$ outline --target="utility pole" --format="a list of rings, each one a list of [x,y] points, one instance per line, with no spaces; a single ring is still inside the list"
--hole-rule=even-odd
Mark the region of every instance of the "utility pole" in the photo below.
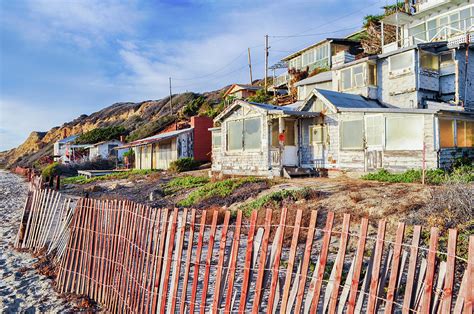
[[[249,68],[250,80],[250,85],[254,84],[253,83],[252,72],[251,55],[250,52],[250,48],[248,48],[248,64]]]
[[[268,39],[268,35],[265,35],[265,78],[264,76],[265,92],[269,91],[268,90],[268,83],[267,79],[268,73],[268,60],[269,52]]]
[[[173,115],[172,98],[172,92],[171,77],[169,77],[169,82],[170,98],[170,115]]]

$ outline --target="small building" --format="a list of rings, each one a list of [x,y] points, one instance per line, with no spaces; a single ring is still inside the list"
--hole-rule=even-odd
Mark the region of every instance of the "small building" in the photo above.
[[[104,141],[93,144],[89,146],[89,159],[92,160],[99,158],[103,159],[116,158],[120,160],[122,159],[124,154],[126,150],[122,149],[116,149],[120,146],[122,146],[125,144],[119,140],[110,140],[108,141]]]
[[[168,169],[171,162],[181,158],[190,157],[198,161],[206,162],[211,160],[211,134],[209,130],[212,126],[212,119],[204,116],[195,116],[190,119],[189,127],[170,131],[163,132],[153,136],[134,141],[118,148],[123,149],[133,149],[135,156],[135,169],[160,169],[164,170]]]
[[[54,161],[65,163],[76,162],[80,162],[88,159],[87,149],[89,145],[78,145],[74,144],[75,140],[80,135],[72,135],[55,142],[53,145],[53,157]]]
[[[288,176],[318,172],[367,172],[382,168],[394,171],[402,171],[413,168],[440,168],[449,167],[455,158],[462,156],[474,157],[473,137],[474,133],[474,114],[458,110],[434,109],[418,109],[387,107],[375,100],[371,100],[358,95],[319,89],[315,89],[311,95],[297,106],[277,106],[253,103],[237,100],[213,120],[218,127],[212,128],[213,148],[212,172],[217,174],[232,175]]]
[[[224,93],[223,97],[224,99],[227,97],[231,96],[237,99],[247,99],[247,98],[255,95],[257,91],[263,89],[261,88],[263,87],[254,85],[238,84],[234,84]]]

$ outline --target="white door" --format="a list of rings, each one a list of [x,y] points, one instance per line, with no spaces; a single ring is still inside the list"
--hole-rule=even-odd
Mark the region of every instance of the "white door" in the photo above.
[[[283,166],[298,166],[298,151],[296,143],[297,133],[296,134],[295,120],[286,120],[285,118],[284,125],[285,139],[284,143],[283,154],[282,160]]]

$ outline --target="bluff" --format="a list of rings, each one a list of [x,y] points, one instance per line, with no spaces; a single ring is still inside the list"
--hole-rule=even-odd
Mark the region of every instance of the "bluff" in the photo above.
[[[55,127],[46,132],[33,131],[23,143],[17,147],[0,153],[0,163],[5,167],[22,166],[32,166],[38,160],[43,157],[52,155],[54,142],[61,139],[65,136],[80,134],[96,128],[122,125],[133,136],[148,136],[147,132],[153,132],[165,127],[174,121],[181,119],[195,111],[207,108],[211,110],[221,102],[221,96],[227,87],[222,89],[201,94],[189,92],[171,96],[171,105],[169,96],[159,100],[149,100],[136,103],[130,102],[122,102],[113,104],[101,110],[88,115],[84,114],[75,119],[60,126]]]

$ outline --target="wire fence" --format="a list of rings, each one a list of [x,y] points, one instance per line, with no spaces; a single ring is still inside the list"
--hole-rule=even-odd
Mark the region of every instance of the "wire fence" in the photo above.
[[[438,248],[440,234],[437,228],[430,228],[429,247],[420,246],[422,227],[416,225],[409,234],[404,223],[399,223],[393,240],[389,240],[385,220],[379,221],[376,236],[369,236],[369,222],[366,218],[354,223],[346,213],[336,227],[335,213],[329,212],[324,216],[313,210],[307,219],[299,209],[291,220],[285,207],[276,213],[268,208],[259,220],[255,210],[246,221],[242,212],[186,209],[158,209],[124,200],[100,200],[84,198],[73,200],[54,191],[37,189],[32,183],[15,245],[39,251],[44,249],[53,256],[58,267],[57,286],[61,291],[86,295],[100,304],[104,310],[112,312],[201,312],[223,313],[242,312],[347,313],[374,312],[472,313],[474,264],[474,236],[470,236],[468,260],[456,255],[458,232],[454,229],[449,230],[447,252],[441,252]],[[279,223],[271,219],[279,216]],[[318,229],[317,222],[325,227]]]

